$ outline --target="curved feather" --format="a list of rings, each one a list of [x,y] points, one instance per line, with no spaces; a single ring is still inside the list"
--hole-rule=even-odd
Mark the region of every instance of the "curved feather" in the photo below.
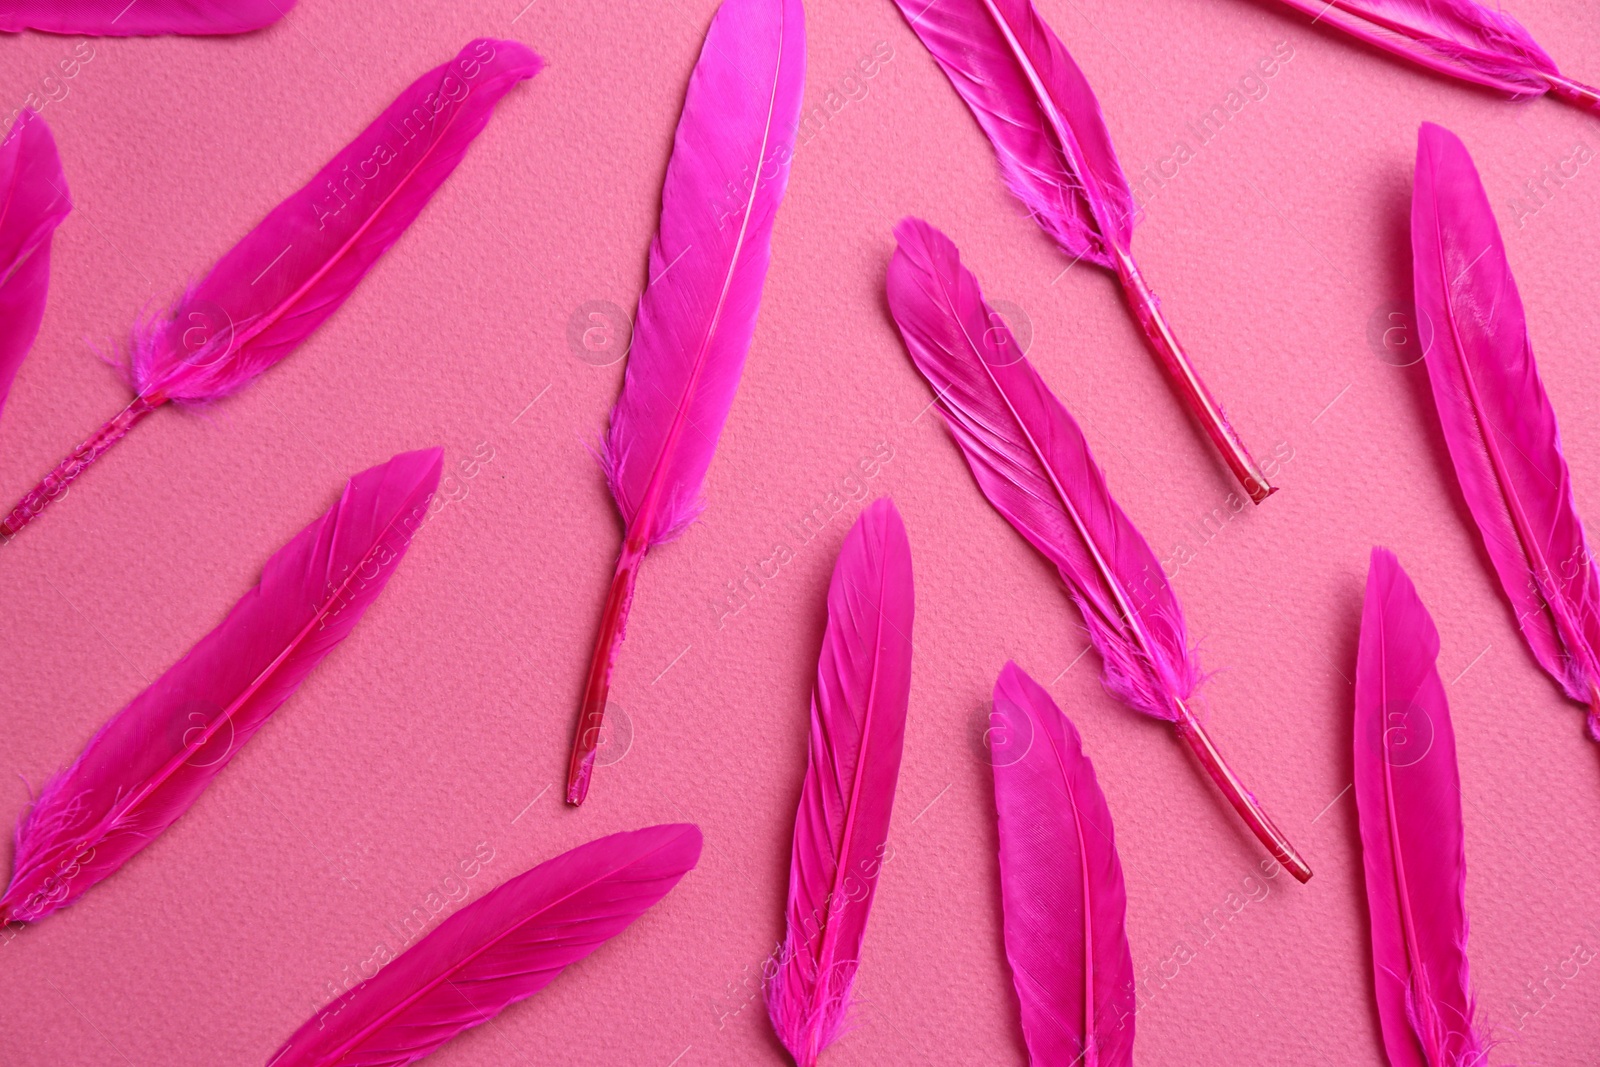
[[[1135,978],[1125,927],[1126,894],[1110,813],[1076,729],[1041,686],[1010,661],[995,684],[992,742],[1006,954],[1021,1007],[1022,1025],[1032,1067],[1131,1067],[1134,1040]],[[1030,739],[1026,751],[1017,759],[1010,748],[1022,738]]]
[[[1589,727],[1600,740],[1600,582],[1575,504],[1570,475],[1561,450],[1555,414],[1537,372],[1521,302],[1490,205],[1466,147],[1446,129],[1425,123],[1420,132],[1412,222],[1415,300],[1432,391],[1457,478],[1521,630],[1539,663],[1558,681],[1569,698],[1593,705]]]
[[[1488,1045],[1473,1027],[1474,1010],[1465,951],[1468,929],[1464,895],[1465,869],[1459,777],[1448,705],[1436,667],[1439,636],[1413,585],[1390,551],[1373,549],[1362,616],[1355,688],[1355,786],[1372,935],[1373,975],[1389,1067],[1484,1067]]]
[[[724,0],[712,23],[690,81],[663,188],[660,226],[649,250],[648,283],[640,299],[623,389],[611,412],[603,459],[608,483],[627,526],[629,541],[647,547],[676,536],[699,512],[702,485],[734,396],[752,335],[770,255],[771,231],[787,182],[804,80],[805,38],[801,0]]]
[[[889,498],[868,505],[845,538],[829,585],[828,616],[813,695],[808,765],[795,821],[784,948],[764,992],[774,1029],[800,1067],[814,1067],[821,1051],[838,1038],[846,1024],[852,985],[880,870],[886,859],[887,839],[903,744],[910,685],[914,599],[910,549],[902,520]]]
[[[895,0],[911,26],[945,72],[996,148],[1007,185],[1068,255],[1114,269],[1116,250],[1128,251],[1136,216],[1130,186],[1117,158],[1096,97],[1078,66],[1029,0]]]
[[[269,1061],[268,1067],[402,1067],[426,1056],[458,1033],[487,1021],[511,1004],[537,993],[571,964],[588,956],[666,895],[699,860],[703,839],[697,826],[681,824],[655,826],[605,837],[582,845],[511,879],[455,913],[372,978],[351,989],[302,1026]]]
[[[1102,657],[1105,686],[1135,710],[1173,722],[1180,717],[1174,702],[1191,696],[1201,674],[1188,645],[1181,608],[1153,552],[1110,493],[1078,425],[1019,350],[1004,322],[984,301],[976,278],[962,264],[956,247],[945,235],[921,220],[906,219],[895,230],[899,245],[888,270],[888,302],[914,363],[936,393],[939,408],[985,496],[1016,529],[1057,567]]]
[[[263,28],[283,18],[297,4],[295,0],[116,0],[10,0],[0,12],[0,32],[32,30],[58,34],[119,37],[176,34],[189,35],[222,35],[243,33]]]
[[[350,296],[359,282],[418,215],[486,125],[496,102],[512,87],[540,71],[543,62],[522,43],[481,38],[467,45],[456,58],[417,79],[386,111],[300,190],[277,207],[163,318],[134,332],[129,374],[139,393],[192,404],[214,400],[240,389],[291,352]]]
[[[110,875],[179,818],[242,746],[348,634],[391,577],[422,520],[441,474],[441,449],[404,453],[351,479],[337,504],[266,561],[259,584],[238,602],[221,624],[99,730],[71,767],[50,781],[17,826],[13,879],[0,902],[0,919],[30,922],[72,903],[87,889]]]
[[[4,405],[14,378],[36,337],[43,318],[48,290],[51,244],[55,229],[73,208],[57,148],[48,125],[32,109],[23,109],[0,147],[0,411]]]
[[[1285,4],[1386,51],[1438,72],[1518,97],[1540,95],[1552,87],[1547,75],[1559,75],[1556,65],[1515,18],[1470,0],[1281,0]]]

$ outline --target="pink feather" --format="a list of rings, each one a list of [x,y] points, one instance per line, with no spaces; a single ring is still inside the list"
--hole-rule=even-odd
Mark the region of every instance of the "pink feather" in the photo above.
[[[137,399],[74,452],[19,503],[0,527],[0,534],[14,535],[141,419],[170,400],[193,406],[221,399],[241,389],[293,351],[352,294],[360,281],[414,220],[461,160],[506,91],[540,71],[543,61],[519,42],[481,39],[467,45],[456,58],[418,79],[374,122],[300,190],[277,207],[165,315],[134,330],[127,372]]]
[[[1488,1045],[1473,1027],[1474,1007],[1468,979],[1463,828],[1457,760],[1448,706],[1436,666],[1439,638],[1430,616],[1392,552],[1373,549],[1361,624],[1355,695],[1355,787],[1372,936],[1373,974],[1389,1067],[1484,1067]]]
[[[1569,698],[1590,705],[1589,730],[1600,741],[1600,582],[1575,504],[1570,474],[1563,458],[1555,414],[1537,372],[1523,308],[1490,205],[1466,147],[1447,129],[1424,123],[1420,133],[1412,218],[1415,300],[1432,391],[1459,484],[1523,634],[1539,663],[1558,681]]]
[[[1097,98],[1080,69],[1029,0],[895,0],[995,147],[1006,183],[1038,223],[1074,261],[1084,259],[1115,272],[1143,334],[1176,391],[1255,504],[1274,491],[1200,377],[1162,313],[1157,299],[1142,275],[1130,250],[1136,214],[1132,192],[1116,155]]]
[[[267,1067],[402,1067],[424,1057],[461,1032],[488,1021],[510,1005],[538,993],[570,965],[590,955],[664,897],[699,860],[703,839],[697,826],[682,824],[656,826],[611,835],[582,845],[513,878],[458,911],[370,979],[353,988],[306,1022],[270,1060]]]
[[[659,230],[650,247],[647,285],[640,299],[623,388],[612,410],[602,458],[607,480],[625,524],[624,540],[598,632],[569,765],[568,803],[580,805],[587,794],[616,651],[620,647],[639,565],[651,547],[676,536],[699,514],[703,483],[736,390],[753,333],[769,259],[772,228],[786,187],[804,79],[805,55],[804,15],[801,0],[724,0],[711,25],[689,85],[665,179]]]
[[[1129,1067],[1133,1062],[1135,978],[1125,927],[1126,894],[1110,813],[1077,731],[1044,689],[1010,661],[996,680],[990,737],[999,835],[999,856],[1006,953],[1021,1008],[1022,1025],[1032,1067]]]
[[[1311,872],[1222,759],[1187,703],[1199,682],[1200,668],[1189,648],[1181,609],[1156,557],[1110,493],[1078,425],[1019,350],[1004,322],[984,301],[976,278],[963,266],[954,243],[927,223],[907,218],[895,230],[900,245],[891,262],[887,282],[888,305],[915,364],[934,390],[940,411],[989,502],[1056,567],[1083,616],[1091,639],[1102,658],[1105,687],[1135,710],[1173,723],[1252,831],[1303,882]]]
[[[221,624],[99,730],[72,766],[51,780],[17,826],[13,879],[0,902],[0,921],[33,921],[74,902],[85,890],[114,873],[189,809],[211,781],[312,671],[349,633],[389,580],[422,520],[441,473],[441,449],[405,453],[351,478],[339,502],[267,561],[259,584],[239,601]]]
[[[1517,98],[1540,95],[1550,90],[1569,102],[1591,108],[1600,106],[1595,90],[1562,77],[1556,65],[1520,23],[1502,11],[1470,0],[1281,0],[1285,4],[1376,47],[1441,74],[1484,86]]]
[[[71,210],[72,203],[55,142],[47,124],[33,110],[24,108],[0,147],[0,411],[4,405],[14,378],[36,337],[43,318],[49,283],[51,244],[54,231]]]
[[[828,616],[813,695],[808,765],[795,820],[784,947],[764,992],[772,1025],[799,1067],[815,1067],[819,1055],[846,1027],[852,986],[879,874],[886,859],[887,838],[903,746],[911,676],[914,593],[909,544],[901,518],[888,498],[869,504],[848,533],[839,552],[828,593]]]
[[[238,34],[260,29],[282,19],[298,0],[100,0],[9,0],[0,14],[0,32],[32,30],[58,34],[123,37],[173,34],[192,35],[215,35]]]

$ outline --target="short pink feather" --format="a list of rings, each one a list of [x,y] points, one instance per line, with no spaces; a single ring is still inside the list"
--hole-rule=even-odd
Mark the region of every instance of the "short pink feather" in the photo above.
[[[852,986],[878,879],[887,857],[887,840],[903,745],[911,679],[914,596],[910,549],[903,522],[889,498],[868,505],[844,539],[829,587],[827,621],[812,699],[808,764],[795,820],[784,943],[766,986],[766,1004],[775,1030],[799,1067],[815,1067],[820,1053],[846,1028]]]
[[[344,640],[390,579],[423,520],[440,475],[442,452],[438,448],[402,454],[351,479],[337,504],[266,561],[260,581],[209,635],[97,731],[72,766],[51,780],[21,819],[17,830],[13,876],[0,903],[0,920],[33,921],[74,902],[87,889],[114,873],[183,815],[233,757],[327,655]]]
[[[1459,484],[1522,633],[1536,657],[1572,700],[1588,704],[1590,733],[1600,741],[1600,580],[1575,502],[1571,477],[1562,453],[1555,413],[1537,372],[1523,308],[1494,215],[1468,151],[1458,138],[1441,127],[1425,123],[1420,131],[1412,214],[1413,276],[1421,342],[1435,402]]]
[[[0,411],[4,406],[16,374],[34,341],[43,319],[48,291],[53,232],[73,207],[56,145],[48,125],[32,109],[23,109],[0,147]]]
[[[0,32],[32,30],[58,34],[119,37],[161,35],[232,35],[261,29],[285,17],[298,0],[8,0],[0,12]]]
[[[663,187],[659,228],[648,253],[648,283],[640,299],[622,391],[612,410],[602,456],[607,481],[625,524],[624,539],[597,633],[569,762],[567,801],[579,805],[588,793],[614,660],[622,640],[639,566],[650,547],[677,536],[699,513],[704,481],[737,388],[753,333],[769,259],[772,229],[786,188],[804,80],[805,58],[804,12],[800,0],[724,0],[709,29],[688,86]]]
[[[1435,665],[1440,641],[1430,616],[1392,552],[1373,549],[1361,624],[1355,686],[1354,781],[1371,926],[1373,978],[1389,1067],[1484,1067],[1489,1046],[1474,1027],[1474,1005],[1468,975],[1463,826],[1455,742],[1445,693]]]
[[[507,1007],[542,990],[568,966],[590,955],[671,891],[700,858],[703,837],[696,826],[677,823],[615,834],[584,844],[511,879],[450,916],[409,950],[310,1018],[268,1062],[267,1067],[402,1067],[426,1056],[459,1033],[488,1021]]]
[[[1032,1067],[1132,1067],[1135,1024],[1135,979],[1125,923],[1127,897],[1110,812],[1077,730],[1040,685],[1009,661],[995,683],[989,736],[998,822],[1000,881],[1006,953],[1020,1005],[1022,1027]]]

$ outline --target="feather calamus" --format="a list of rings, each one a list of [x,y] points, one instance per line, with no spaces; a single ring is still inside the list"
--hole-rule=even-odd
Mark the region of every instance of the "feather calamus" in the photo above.
[[[801,0],[724,0],[711,25],[689,83],[664,184],[659,228],[649,250],[648,283],[641,297],[622,390],[612,410],[602,457],[608,484],[625,524],[624,538],[600,620],[574,735],[568,772],[567,803],[581,805],[590,786],[615,658],[621,644],[640,564],[651,547],[678,535],[699,511],[703,483],[737,388],[753,332],[769,258],[772,228],[785,190],[798,119],[805,64],[804,16]]]
[[[1189,704],[1201,672],[1188,644],[1181,607],[1153,552],[1110,493],[1079,426],[1020,351],[1008,329],[984,301],[976,278],[965,268],[951,240],[922,220],[906,219],[895,228],[899,244],[887,273],[888,305],[916,367],[932,388],[938,408],[981,489],[994,507],[1055,566],[1079,608],[1103,664],[1104,685],[1132,709],[1172,723],[1241,818],[1272,855],[1302,883],[1311,878],[1310,869],[1223,758]]]
[[[911,676],[914,591],[909,544],[901,518],[888,498],[869,504],[843,541],[828,591],[828,616],[812,699],[808,764],[795,820],[786,917],[786,938],[764,994],[774,1029],[799,1067],[815,1067],[819,1054],[840,1035],[846,1024],[851,991],[879,875],[887,859],[887,840],[904,739]]]
[[[895,0],[911,26],[938,63],[995,148],[1006,184],[1072,261],[1085,260],[1115,273],[1136,321],[1172,385],[1252,501],[1259,504],[1275,491],[1203,381],[1172,329],[1131,253],[1136,211],[1133,194],[1114,149],[1095,94],[1061,42],[1029,0]]]
[[[55,230],[73,208],[56,145],[48,125],[32,109],[23,108],[0,147],[0,411],[4,406],[17,371],[37,336],[45,310],[49,282],[52,238]]]

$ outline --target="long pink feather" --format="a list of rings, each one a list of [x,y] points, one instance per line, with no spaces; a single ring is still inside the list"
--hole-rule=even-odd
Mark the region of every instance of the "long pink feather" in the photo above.
[[[138,422],[167,402],[200,405],[239,391],[294,350],[352,294],[359,282],[415,219],[488,122],[495,103],[516,84],[537,74],[543,62],[520,42],[481,39],[468,44],[456,58],[421,77],[307,185],[276,208],[165,315],[134,330],[127,374],[138,396],[40,482],[0,524],[0,537],[17,533]]]
[[[391,577],[422,520],[441,473],[441,449],[405,453],[351,478],[339,502],[267,561],[259,584],[240,600],[221,624],[99,730],[72,766],[51,780],[18,824],[12,881],[0,901],[0,921],[33,921],[72,903],[85,891],[117,870],[186,812],[221,770],[313,670],[348,634]]]
[[[915,365],[933,388],[939,409],[986,497],[1005,518],[1056,567],[1079,608],[1103,663],[1103,683],[1134,710],[1171,722],[1260,841],[1303,883],[1312,872],[1223,759],[1188,704],[1202,673],[1187,643],[1182,611],[1154,553],[1112,497],[1079,427],[1020,351],[1003,321],[984,301],[976,278],[962,265],[956,246],[944,235],[922,220],[906,219],[895,228],[899,246],[888,269],[887,301]]]
[[[582,845],[511,879],[453,915],[372,978],[351,989],[304,1024],[270,1060],[267,1067],[401,1067],[422,1058],[459,1033],[488,1021],[507,1007],[542,990],[568,966],[590,955],[665,896],[699,860],[703,839],[697,826],[677,823],[615,834]]]
[[[261,29],[283,18],[298,0],[8,0],[0,14],[0,32],[32,30],[58,34],[122,37],[176,34],[187,35],[230,35]]]
[[[1110,812],[1078,732],[1043,688],[1018,667],[1008,661],[993,688],[994,714],[990,734],[999,836],[999,856],[1006,953],[1021,1008],[1022,1025],[1032,1067],[1129,1067],[1133,1063],[1135,978],[1125,927],[1126,893]]]
[[[773,1027],[799,1067],[815,1067],[819,1054],[843,1033],[869,915],[883,862],[903,745],[911,675],[914,594],[910,548],[901,518],[887,497],[868,505],[844,539],[828,591],[828,616],[813,695],[808,765],[795,820],[784,947],[764,992]]]
[[[639,567],[650,547],[677,536],[700,511],[703,483],[735,393],[753,332],[769,258],[772,229],[786,186],[797,126],[805,63],[804,11],[800,0],[724,0],[711,25],[691,77],[663,187],[660,225],[649,251],[648,283],[640,299],[623,389],[611,413],[603,458],[607,480],[625,524],[624,539],[600,622],[574,737],[568,776],[567,803],[580,805],[587,796],[616,653],[621,644]]]
[[[1569,698],[1589,705],[1590,734],[1600,741],[1600,581],[1575,503],[1570,475],[1561,450],[1555,414],[1537,372],[1523,308],[1490,205],[1466,147],[1446,129],[1425,123],[1420,132],[1412,216],[1415,300],[1432,391],[1457,478],[1521,630],[1539,663],[1558,681]]]
[[[1443,686],[1435,667],[1440,641],[1430,616],[1392,552],[1373,549],[1360,631],[1354,718],[1355,783],[1372,938],[1373,974],[1389,1067],[1485,1067],[1488,1043],[1476,1033],[1465,950],[1468,930],[1464,896],[1465,869],[1460,788],[1452,726]]]
[[[73,206],[55,143],[47,123],[30,109],[23,109],[0,147],[0,411],[4,405],[19,367],[32,346],[42,322],[48,290],[52,236]]]
[[[1135,208],[1132,192],[1117,158],[1097,100],[1084,75],[1029,0],[895,0],[912,27],[940,65],[993,144],[1007,185],[1067,255],[1115,271],[1136,320],[1169,380],[1253,502],[1260,503],[1274,490],[1200,378],[1170,327],[1131,253]]]
[[[1600,96],[1595,89],[1563,77],[1555,63],[1521,24],[1504,12],[1470,0],[1280,0],[1287,5],[1313,17],[1315,22],[1331,25],[1371,45],[1436,72],[1520,98],[1551,92],[1567,102],[1589,109],[1600,109]]]

